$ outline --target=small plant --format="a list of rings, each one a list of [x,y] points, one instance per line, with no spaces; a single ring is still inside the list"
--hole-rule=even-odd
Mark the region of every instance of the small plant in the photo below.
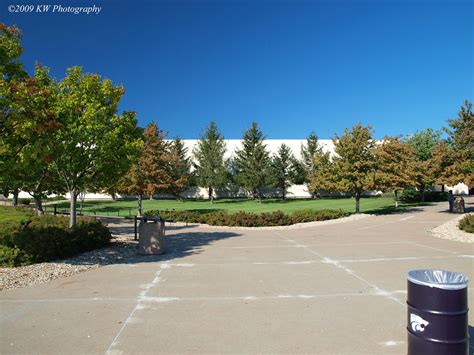
[[[474,233],[474,215],[465,215],[460,221],[458,225],[459,228],[464,231],[468,233]]]

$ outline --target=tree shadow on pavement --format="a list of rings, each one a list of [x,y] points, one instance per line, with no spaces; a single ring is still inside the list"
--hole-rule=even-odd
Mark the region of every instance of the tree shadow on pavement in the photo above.
[[[396,208],[395,206],[391,206],[366,210],[363,211],[363,213],[379,215],[394,214],[402,214],[422,212],[424,211],[426,206],[432,206],[432,203],[418,203],[414,204],[404,204]]]
[[[174,233],[165,236],[166,253],[159,255],[142,255],[138,254],[138,241],[134,241],[132,236],[129,241],[115,241],[112,245],[70,258],[58,261],[68,264],[75,265],[89,265],[96,264],[103,265],[150,263],[168,261],[183,258],[190,255],[200,254],[204,251],[204,247],[224,239],[240,237],[241,234],[230,232],[224,232],[220,231],[212,232],[195,232],[189,231],[187,232]]]

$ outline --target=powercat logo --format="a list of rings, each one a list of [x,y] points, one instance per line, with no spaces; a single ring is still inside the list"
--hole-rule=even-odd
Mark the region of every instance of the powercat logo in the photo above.
[[[429,324],[429,322],[428,322],[419,316],[415,314],[411,313],[410,316],[410,323],[411,327],[414,332],[423,332],[425,329]]]

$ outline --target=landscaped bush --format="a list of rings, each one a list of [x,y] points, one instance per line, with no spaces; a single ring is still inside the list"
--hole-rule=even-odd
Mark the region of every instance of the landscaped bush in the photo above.
[[[96,249],[104,246],[109,243],[111,236],[110,232],[101,222],[91,218],[87,218],[79,219],[76,227],[71,230],[68,226],[68,217],[46,215],[40,217],[36,216],[32,217],[28,223],[9,225],[2,225],[0,232],[0,264],[10,266],[25,265],[40,262],[49,261],[72,256],[76,254]]]
[[[31,201],[31,199],[27,198],[20,198],[18,201],[19,204],[22,205],[30,205]]]
[[[458,225],[458,227],[466,232],[470,233],[474,233],[474,215],[467,215],[463,218],[461,219]]]
[[[405,189],[400,195],[400,201],[410,203],[416,202],[420,202],[422,196],[421,192],[415,189]],[[425,191],[425,202],[436,202],[447,201],[447,192],[433,191]]]
[[[281,211],[270,212],[257,214],[242,211],[234,214],[229,214],[225,212],[219,212],[201,213],[194,211],[169,211],[151,210],[146,213],[147,216],[159,216],[163,219],[168,220],[173,220],[179,222],[197,223],[206,224],[217,226],[240,226],[249,227],[272,226],[280,226],[289,225],[297,223],[335,219],[349,215],[349,213],[339,210],[303,210],[297,211],[291,214],[286,214]]]

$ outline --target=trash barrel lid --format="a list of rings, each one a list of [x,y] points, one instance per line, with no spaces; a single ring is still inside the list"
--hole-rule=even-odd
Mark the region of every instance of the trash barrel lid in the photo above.
[[[466,276],[460,273],[442,270],[437,270],[423,269],[421,270],[413,270],[408,272],[407,276],[408,280],[414,283],[421,285],[443,289],[450,290],[457,290],[461,289],[466,288],[469,280]]]

